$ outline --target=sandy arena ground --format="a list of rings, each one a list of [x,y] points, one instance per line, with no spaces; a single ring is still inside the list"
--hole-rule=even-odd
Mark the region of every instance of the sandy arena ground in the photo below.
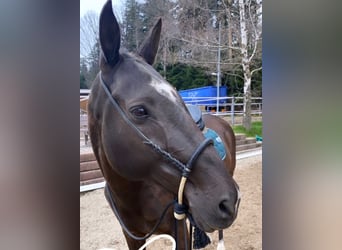
[[[235,171],[235,179],[239,185],[242,195],[238,217],[231,227],[224,231],[224,240],[226,250],[251,250],[262,249],[262,157],[259,156],[242,159],[237,161],[237,167]],[[108,248],[117,250],[128,249],[120,227],[103,194],[103,189],[92,191],[80,194],[80,250],[97,250],[103,248]],[[166,250],[171,249],[171,244],[166,240],[159,240],[148,247],[147,249],[157,249]],[[216,231],[210,235],[213,241],[210,245],[205,248],[207,250],[214,250],[217,246],[218,236]]]

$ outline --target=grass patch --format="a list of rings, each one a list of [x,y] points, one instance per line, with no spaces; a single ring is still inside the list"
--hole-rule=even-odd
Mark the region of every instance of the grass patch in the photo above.
[[[241,133],[246,134],[247,137],[254,137],[257,136],[255,135],[262,136],[262,122],[260,121],[256,121],[258,122],[252,122],[251,128],[248,132],[242,125],[239,125],[233,126],[233,131],[236,133]]]

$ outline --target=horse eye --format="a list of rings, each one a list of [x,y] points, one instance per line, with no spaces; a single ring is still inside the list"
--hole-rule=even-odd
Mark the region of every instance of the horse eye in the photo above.
[[[135,117],[139,118],[143,118],[147,116],[148,115],[146,109],[142,106],[136,106],[138,107],[133,107],[130,111]]]

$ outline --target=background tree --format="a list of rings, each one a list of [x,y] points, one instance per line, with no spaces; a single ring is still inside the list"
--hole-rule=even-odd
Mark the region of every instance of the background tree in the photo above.
[[[124,15],[121,32],[122,32],[122,45],[127,49],[130,51],[136,51],[139,42],[143,32],[142,25],[142,18],[140,10],[141,4],[134,0],[127,0],[125,3]]]
[[[88,11],[85,15],[81,17],[80,22],[80,57],[83,58],[87,58],[98,38],[99,31],[98,28],[99,16],[96,12],[92,11]]]
[[[99,54],[100,50],[99,39],[99,32],[98,23],[99,15],[95,12],[89,10],[80,20],[80,87],[85,88],[90,88],[92,83],[96,76],[99,70]]]
[[[262,96],[262,59],[261,55],[262,49],[261,30],[262,4],[261,0],[149,0],[142,1],[126,0],[122,20],[118,20],[121,26],[123,47],[134,52],[139,46],[148,31],[160,16],[163,21],[163,29],[155,66],[158,71],[172,84],[179,90],[210,85],[216,85],[216,77],[211,74],[217,71],[218,59],[218,50],[220,50],[221,57],[220,64],[220,84],[228,87],[228,95],[233,96],[244,96],[244,126],[248,129],[250,122],[250,101],[252,96]],[[98,15],[90,12],[82,18],[80,30],[81,34],[80,86],[86,84],[88,88],[98,72],[98,57],[99,53],[98,32]],[[219,42],[219,32],[222,37]]]
[[[243,118],[243,126],[249,131],[251,127],[251,82],[253,73],[261,69],[263,67],[256,68],[251,71],[252,61],[256,55],[261,31],[257,30],[256,28],[259,23],[258,11],[255,11],[254,18],[251,10],[252,0],[239,0],[240,26],[240,39],[241,62],[243,70],[244,82],[244,95]],[[253,2],[254,10],[259,10],[258,2]],[[249,25],[251,28],[247,29]]]
[[[86,77],[88,74],[88,69],[86,64],[84,58],[80,58],[80,89],[87,89],[88,87],[86,81]]]
[[[179,63],[171,65],[170,63],[166,68],[166,77],[169,82],[178,90],[183,90],[193,88],[206,86],[210,86],[212,82],[212,76],[208,75],[203,68],[193,66],[189,64]],[[156,67],[157,71],[162,72],[164,71],[163,66],[160,62]]]
[[[178,39],[182,42],[182,48],[179,61],[195,65],[199,65],[205,68],[210,72],[216,72],[218,48],[221,53],[220,66],[220,70],[227,79],[220,79],[226,85],[234,85],[235,89],[233,88],[234,95],[240,95],[244,97],[244,109],[243,125],[246,129],[250,129],[251,123],[251,100],[252,94],[261,94],[261,73],[256,75],[257,79],[252,79],[254,74],[262,69],[261,62],[261,17],[262,13],[261,0],[223,0],[219,1],[185,0],[179,0],[178,2],[181,6],[181,10],[178,16],[180,32]],[[230,83],[223,80],[229,79],[236,80]],[[252,93],[252,81],[256,84]],[[220,42],[218,39],[219,33],[221,34]],[[243,82],[243,88],[240,87]]]

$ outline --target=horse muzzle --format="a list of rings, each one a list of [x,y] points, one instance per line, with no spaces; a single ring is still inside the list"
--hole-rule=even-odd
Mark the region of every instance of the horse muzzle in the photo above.
[[[204,231],[209,232],[213,232],[213,231],[227,228],[232,225],[236,218],[237,218],[238,210],[241,198],[241,194],[237,184],[233,179],[233,184],[234,188],[233,190],[224,194],[215,196],[207,196],[207,200],[201,202],[203,205],[196,202],[197,201],[190,202],[189,206],[192,217],[197,226]]]

